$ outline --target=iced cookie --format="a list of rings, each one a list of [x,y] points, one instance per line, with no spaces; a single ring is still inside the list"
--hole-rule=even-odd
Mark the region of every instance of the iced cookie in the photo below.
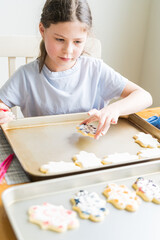
[[[142,149],[137,153],[140,158],[149,158],[156,157],[160,157],[160,148],[149,148],[145,149]]]
[[[131,191],[124,185],[119,185],[112,183],[110,185],[109,183],[103,193],[107,198],[107,202],[112,203],[116,208],[121,209],[125,209],[129,211],[136,211],[138,208],[141,202],[140,198],[137,196],[135,192]]]
[[[65,209],[63,206],[56,206],[49,203],[43,203],[43,205],[39,205],[31,206],[28,212],[29,214],[29,221],[36,224],[40,225],[41,228],[47,230],[52,230],[58,232],[63,232],[69,229],[73,229],[78,227],[79,225],[79,221],[78,221],[76,213],[74,211]]]
[[[82,124],[76,127],[79,133],[80,132],[82,135],[87,136],[94,137],[96,133],[97,128],[94,126],[90,124],[91,125],[87,124]]]
[[[61,161],[59,162],[49,162],[46,164],[45,164],[40,167],[40,171],[43,173],[58,173],[62,172],[73,171],[75,170],[76,171],[81,169],[72,162],[67,162]]]
[[[76,165],[82,168],[85,168],[100,167],[104,165],[101,163],[101,159],[97,157],[96,156],[94,153],[89,153],[84,151],[80,151],[80,153],[75,155],[76,156],[72,156],[74,157],[72,158]]]
[[[160,204],[160,187],[156,184],[152,181],[154,180],[148,179],[144,179],[143,177],[139,177],[133,185],[133,187],[136,191],[136,194],[140,196],[143,200],[151,202],[151,201],[155,203]]]
[[[134,138],[136,143],[137,143],[141,146],[145,148],[155,148],[160,147],[160,144],[157,139],[152,137],[152,135],[144,133],[145,132],[139,132],[139,133],[134,135],[133,138]]]
[[[96,222],[102,221],[104,219],[105,215],[109,213],[108,209],[106,207],[106,201],[100,198],[97,193],[93,192],[89,193],[88,191],[84,190],[80,190],[79,192],[75,194],[71,200],[71,201],[73,205],[73,209],[77,211],[82,219],[89,219]]]
[[[113,164],[125,162],[134,160],[138,160],[140,158],[136,155],[132,155],[126,152],[124,153],[115,153],[107,156],[102,159],[102,163],[105,165],[109,164]]]

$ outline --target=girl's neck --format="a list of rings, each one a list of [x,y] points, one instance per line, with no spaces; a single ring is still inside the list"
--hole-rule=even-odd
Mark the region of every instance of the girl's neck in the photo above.
[[[55,63],[55,64],[51,62],[47,54],[45,61],[45,64],[48,69],[52,72],[60,72],[65,71],[70,69],[76,64],[77,60],[72,61],[69,65],[65,64],[63,65],[59,65]]]

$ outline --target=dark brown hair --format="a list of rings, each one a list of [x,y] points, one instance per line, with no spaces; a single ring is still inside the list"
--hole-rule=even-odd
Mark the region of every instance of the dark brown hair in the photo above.
[[[61,22],[72,22],[77,20],[81,22],[81,23],[85,23],[87,30],[91,29],[92,25],[92,18],[90,9],[88,4],[86,0],[47,0],[43,8],[40,21],[43,24],[44,28],[49,28],[51,24],[55,24]],[[44,64],[47,53],[45,47],[44,41],[42,40],[40,44],[40,54],[38,60],[39,58],[39,71],[41,72],[42,69]]]

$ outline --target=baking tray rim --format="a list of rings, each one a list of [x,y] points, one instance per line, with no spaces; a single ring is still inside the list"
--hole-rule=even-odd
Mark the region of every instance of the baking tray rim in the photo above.
[[[69,123],[78,121],[76,122],[78,122],[84,119],[85,118],[89,117],[87,114],[87,112],[82,112],[80,113],[76,113],[64,114],[54,115],[40,116],[32,117],[20,118],[1,125],[2,129],[4,133],[8,130],[18,129],[19,128],[40,127],[44,125],[51,125],[62,124],[62,122]],[[58,123],[57,121],[58,118]],[[45,123],[44,121],[45,119]],[[30,123],[31,121],[31,125]]]
[[[130,162],[126,162],[111,164],[104,165],[100,167],[90,168],[82,169],[75,171],[65,172],[53,174],[50,174],[38,175],[30,173],[28,174],[27,170],[25,170],[24,166],[23,168],[25,172],[32,181],[33,178],[35,182],[37,181],[53,179],[65,177],[71,176],[84,174],[85,173],[96,172],[96,171],[100,172],[104,170],[108,170],[112,169],[119,168],[132,165],[138,164],[142,164],[148,162],[156,161],[160,160],[160,155],[159,157],[151,158],[147,158],[135,160],[133,160]]]
[[[103,181],[103,176],[107,177],[107,178],[114,177],[113,181],[120,179],[119,174],[124,172],[128,175],[124,177],[121,179],[126,178],[130,178],[134,176],[139,175],[135,170],[139,170],[143,172],[142,175],[148,174],[152,174],[153,172],[152,168],[148,168],[149,167],[159,167],[158,172],[160,171],[160,158],[159,160],[151,161],[140,164],[135,164],[122,166],[118,169],[117,167],[108,169],[101,170],[101,174],[100,175],[98,171],[86,172],[81,175],[71,175],[60,178],[50,179],[44,180],[46,181],[41,181],[26,183],[20,185],[14,186],[12,186],[4,191],[2,194],[2,201],[5,206],[6,199],[7,199],[5,195],[7,195],[9,191],[10,192],[17,190],[22,190],[20,189],[28,188],[40,185],[42,186],[55,184],[58,182],[65,182],[65,184],[69,182],[73,181],[74,185],[75,188],[79,187],[74,183],[78,183],[77,182],[73,180],[78,179],[80,179],[80,181],[84,181],[84,178],[87,178],[96,180],[96,184],[97,182],[97,178],[99,182]],[[107,180],[107,179],[104,181],[109,181],[113,179]],[[90,185],[87,181],[87,186]],[[22,200],[24,198],[24,194],[23,196]],[[130,173],[133,175],[129,175]],[[95,177],[96,175],[97,177],[96,179]],[[147,168],[147,172],[146,169],[146,167]],[[120,173],[118,174],[115,173]]]

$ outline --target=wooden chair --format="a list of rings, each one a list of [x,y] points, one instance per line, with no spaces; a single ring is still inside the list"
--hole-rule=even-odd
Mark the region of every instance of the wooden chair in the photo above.
[[[39,46],[41,39],[40,37],[32,36],[0,36],[0,88],[3,85],[14,72],[17,69],[22,65],[26,64],[32,61],[38,56],[39,52]],[[85,54],[87,53],[91,56],[99,58],[101,57],[101,44],[99,40],[95,38],[88,38],[88,40],[85,47]],[[19,118],[23,117],[22,113],[18,107],[14,107],[12,110],[18,119]]]

